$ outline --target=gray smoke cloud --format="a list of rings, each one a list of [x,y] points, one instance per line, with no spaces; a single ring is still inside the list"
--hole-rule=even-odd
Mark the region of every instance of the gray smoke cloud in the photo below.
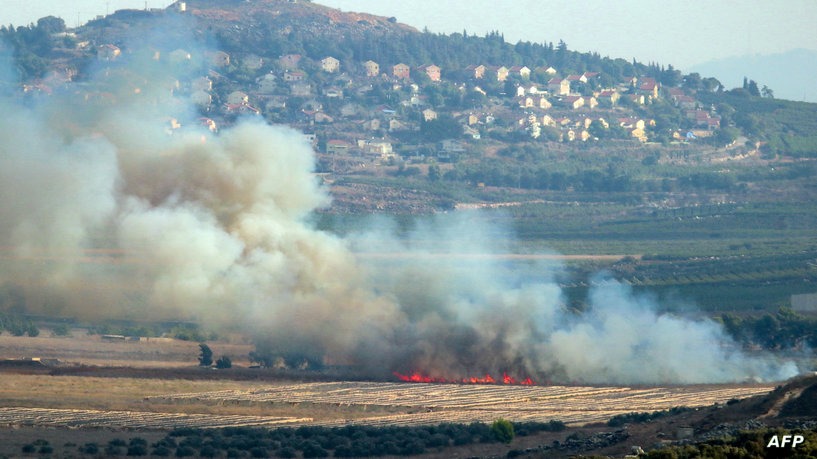
[[[165,63],[140,61],[138,66],[101,69],[93,80],[26,105],[11,97],[0,101],[0,180],[0,285],[24,298],[28,312],[93,319],[118,318],[197,321],[208,328],[243,331],[253,336],[260,348],[280,355],[355,367],[373,377],[390,377],[393,371],[451,379],[507,372],[517,378],[594,383],[681,383],[738,381],[754,378],[777,381],[797,374],[796,366],[770,356],[749,356],[740,351],[715,322],[662,315],[648,298],[635,296],[623,285],[601,278],[589,296],[590,309],[581,316],[568,312],[557,279],[563,273],[559,263],[534,256],[518,261],[490,255],[510,252],[511,232],[483,223],[478,212],[436,217],[403,238],[395,236],[388,222],[374,221],[372,231],[343,238],[316,230],[308,221],[314,211],[329,204],[330,196],[313,175],[315,157],[310,146],[298,131],[246,118],[216,134],[200,126],[191,105],[166,90],[169,77]],[[179,119],[183,127],[168,134],[168,117]]]

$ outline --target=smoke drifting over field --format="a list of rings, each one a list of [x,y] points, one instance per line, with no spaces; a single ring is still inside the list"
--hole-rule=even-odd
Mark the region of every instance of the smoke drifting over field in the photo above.
[[[381,224],[368,233],[342,238],[312,228],[307,217],[331,199],[313,175],[314,154],[299,132],[246,119],[216,134],[209,132],[181,99],[162,90],[166,75],[145,74],[154,64],[103,72],[83,87],[64,87],[54,95],[24,105],[13,97],[0,101],[0,244],[4,308],[24,306],[27,311],[93,319],[103,318],[176,319],[197,321],[206,327],[248,330],[263,349],[282,355],[356,366],[373,377],[418,371],[433,376],[452,378],[507,373],[540,381],[579,381],[591,383],[726,382],[749,378],[780,379],[794,375],[798,369],[777,359],[749,357],[736,350],[717,324],[658,314],[654,305],[613,281],[600,282],[590,295],[591,310],[580,316],[567,312],[556,280],[560,267],[551,263],[510,264],[490,258],[430,255],[411,245],[415,240],[448,240],[450,254],[478,254],[503,250],[490,242],[497,229],[481,227],[472,213],[439,218],[402,240]],[[180,120],[183,128],[167,133],[170,115]]]

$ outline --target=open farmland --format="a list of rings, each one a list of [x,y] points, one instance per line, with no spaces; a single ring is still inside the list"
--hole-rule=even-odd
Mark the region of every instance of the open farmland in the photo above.
[[[143,430],[167,430],[180,427],[271,426],[313,425],[336,426],[351,423],[376,426],[393,425],[408,426],[450,422],[467,423],[475,421],[489,422],[501,417],[515,421],[542,421],[559,420],[572,425],[603,422],[615,415],[635,411],[655,411],[680,406],[699,407],[765,393],[773,387],[766,385],[709,385],[658,387],[513,386],[360,382],[298,382],[198,381],[163,379],[100,378],[74,376],[14,375],[4,375],[5,387],[0,390],[0,425]],[[70,397],[64,397],[67,389],[74,391]],[[24,387],[37,389],[28,392]]]
[[[291,384],[247,390],[233,390],[149,397],[149,401],[188,403],[192,401],[222,405],[233,404],[256,404],[274,406],[307,404],[315,406],[344,407],[357,412],[371,410],[401,410],[399,414],[377,414],[356,419],[355,423],[370,425],[420,425],[447,422],[466,423],[476,421],[489,422],[500,417],[515,421],[540,421],[560,420],[568,424],[578,425],[605,421],[614,415],[635,411],[657,411],[679,406],[696,407],[722,403],[733,398],[743,398],[768,392],[773,387],[764,385],[730,386],[715,385],[641,388],[619,387],[546,386],[523,387],[519,386],[349,382],[322,382]],[[335,421],[323,421],[322,425],[343,425],[349,420],[339,419]]]

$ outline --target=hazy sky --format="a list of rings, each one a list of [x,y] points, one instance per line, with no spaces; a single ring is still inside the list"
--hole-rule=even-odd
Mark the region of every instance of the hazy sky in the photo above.
[[[672,64],[680,70],[715,59],[754,54],[772,54],[797,48],[817,49],[817,0],[788,0],[784,2],[749,0],[695,0],[673,1],[637,0],[577,0],[569,2],[553,2],[538,0],[380,0],[316,0],[316,2],[348,11],[360,11],[396,17],[398,21],[417,27],[445,33],[466,31],[481,35],[494,29],[504,33],[506,41],[514,43],[520,40],[538,42],[564,40],[572,51],[597,51],[604,56]]]
[[[99,15],[104,15],[120,9],[142,8],[162,8],[172,4],[173,0],[0,0],[0,24],[26,25],[36,22],[39,18],[51,15],[63,18],[69,27],[76,27],[78,19],[81,24]]]
[[[533,0],[317,0],[315,2],[349,11],[359,11],[395,17],[401,22],[423,29],[445,33],[466,31],[482,35],[490,30],[498,30],[512,43],[521,40],[537,42],[564,40],[570,49],[580,51],[597,51],[603,55],[673,65],[682,70],[716,59],[737,56],[777,53],[797,48],[817,50],[817,0],[787,0],[783,2],[752,0],[695,0],[673,1],[637,0],[577,0],[570,2],[553,2]],[[125,8],[164,7],[173,2],[167,0],[0,0],[0,24],[27,24],[47,15],[60,16],[71,27],[99,15]]]

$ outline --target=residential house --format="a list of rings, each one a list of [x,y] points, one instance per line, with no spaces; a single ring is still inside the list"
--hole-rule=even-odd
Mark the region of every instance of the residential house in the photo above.
[[[203,91],[208,92],[212,90],[212,85],[213,83],[211,79],[207,77],[199,77],[191,81],[191,91]]]
[[[486,70],[486,66],[479,64],[481,65],[470,65],[465,68],[465,71],[469,78],[477,79],[481,79],[484,77]]]
[[[353,145],[350,143],[340,139],[329,139],[326,144],[326,154],[337,155],[348,154]]]
[[[287,105],[288,99],[286,96],[282,96],[272,96],[267,98],[265,108],[268,111],[279,111],[285,109]]]
[[[566,79],[555,77],[548,80],[548,90],[551,94],[556,95],[568,95],[570,92],[570,82]]]
[[[609,108],[615,106],[619,99],[620,95],[617,90],[610,89],[606,89],[608,90],[603,90],[598,94],[597,99],[601,106]]]
[[[467,145],[461,141],[453,139],[446,139],[440,142],[440,148],[443,152],[450,153],[463,153],[467,151]]]
[[[227,104],[236,105],[250,102],[249,101],[249,95],[241,91],[235,91],[227,95]]]
[[[596,98],[592,96],[584,96],[584,106],[589,108],[592,109],[598,106],[598,102]]]
[[[206,127],[209,131],[214,132],[218,131],[217,130],[217,125],[216,123],[213,119],[205,117],[201,117],[203,118],[199,118],[199,124],[202,126]]]
[[[659,95],[660,84],[653,78],[643,77],[639,82],[636,88],[636,94],[643,95],[650,100],[657,99]]]
[[[698,104],[696,99],[690,96],[685,95],[675,95],[671,96],[671,99],[677,107],[687,110],[692,110],[696,108]]]
[[[687,110],[686,115],[688,118],[694,122],[696,127],[703,128],[712,131],[717,130],[720,126],[720,118],[714,117],[707,111],[696,109],[694,110]]]
[[[288,55],[281,56],[278,60],[279,64],[286,70],[291,70],[297,68],[301,59],[302,59],[302,55],[298,54],[286,54]]]
[[[438,115],[437,112],[429,108],[422,111],[423,120],[427,122],[427,121],[431,121],[437,119]]]
[[[284,81],[289,82],[296,82],[303,81],[306,77],[306,73],[300,70],[289,70],[284,73],[283,77]]]
[[[272,94],[276,90],[277,86],[277,77],[271,73],[268,73],[259,78],[255,81],[258,85],[258,92],[262,94]]]
[[[427,64],[419,67],[416,69],[420,72],[425,73],[432,82],[437,82],[441,81],[441,68],[433,64]]]
[[[299,82],[293,83],[290,87],[290,94],[295,97],[308,97],[312,95],[312,86],[308,83],[301,81],[297,81]]]
[[[174,64],[178,64],[192,60],[192,55],[188,51],[181,49],[177,49],[169,53],[168,57],[170,62]]]
[[[503,66],[487,66],[486,69],[486,73],[489,77],[494,79],[497,81],[501,82],[506,80],[509,74],[509,69]]]
[[[626,94],[622,96],[626,98],[627,98],[628,101],[633,104],[638,105],[644,105],[645,103],[645,96],[641,94]]]
[[[392,67],[392,74],[394,78],[405,80],[410,80],[410,69],[408,65],[402,63],[398,63]]]
[[[559,100],[559,104],[563,107],[575,110],[584,106],[585,101],[584,97],[577,95],[569,95],[565,96]]]
[[[512,66],[509,70],[509,75],[518,77],[524,79],[530,79],[531,69],[526,66]]]
[[[335,73],[339,71],[340,65],[340,61],[334,57],[328,56],[330,57],[326,57],[320,61],[321,67],[322,70],[329,73]]]
[[[97,48],[97,57],[99,60],[110,61],[114,60],[121,55],[121,50],[116,46],[112,44],[103,44]]]
[[[324,90],[324,95],[328,98],[343,98],[344,93],[341,89],[333,86],[328,88]]]
[[[249,54],[241,59],[241,63],[244,68],[251,71],[256,71],[262,68],[264,64],[263,58],[257,55],[253,54]]]
[[[389,126],[388,128],[389,132],[408,130],[409,129],[409,125],[408,125],[402,121],[397,119],[390,119],[389,122]]]
[[[537,95],[535,96],[526,96],[518,98],[518,103],[521,108],[533,108],[548,109],[552,107],[552,105],[545,96],[541,95]]]
[[[247,114],[254,115],[260,115],[260,110],[248,104],[249,103],[231,104],[227,103],[225,106],[225,112],[230,114],[247,115]]]
[[[584,74],[580,75],[571,74],[566,77],[566,81],[567,79],[571,84],[574,83],[587,83],[588,79],[587,78]]]
[[[380,71],[379,64],[371,60],[368,60],[363,64],[367,77],[375,77],[379,75]]]
[[[317,111],[316,113],[315,111],[313,118],[315,123],[320,124],[326,124],[333,123],[335,119],[331,116],[321,111]]]
[[[207,53],[207,57],[211,64],[217,67],[228,67],[230,64],[230,58],[229,54],[223,51],[216,51]]]
[[[200,90],[196,90],[198,91],[193,91],[190,95],[190,101],[194,104],[200,107],[205,108],[209,107],[212,102],[212,97],[210,93]]]
[[[556,122],[555,121],[551,116],[546,114],[542,116],[541,120],[541,124],[544,126],[556,126]]]
[[[464,126],[463,129],[463,135],[466,136],[471,137],[473,140],[477,140],[481,139],[481,134],[478,129],[475,128],[470,126]]]
[[[340,112],[341,116],[346,117],[354,117],[360,114],[363,110],[361,106],[357,104],[351,103],[347,103],[340,108]]]
[[[545,65],[546,66],[541,66],[534,68],[534,72],[543,74],[548,75],[554,75],[558,72],[557,71],[554,67]]]
[[[381,127],[381,122],[379,119],[375,118],[363,122],[362,127],[364,130],[375,131],[379,130]]]
[[[639,129],[644,130],[646,125],[644,120],[634,117],[622,117],[617,120],[620,126],[626,129]]]
[[[584,72],[582,76],[585,78],[585,82],[586,82],[598,76],[598,72]]]
[[[387,159],[394,156],[393,147],[390,142],[384,141],[369,140],[364,142],[363,149],[364,153],[380,156],[382,160],[383,159]]]

